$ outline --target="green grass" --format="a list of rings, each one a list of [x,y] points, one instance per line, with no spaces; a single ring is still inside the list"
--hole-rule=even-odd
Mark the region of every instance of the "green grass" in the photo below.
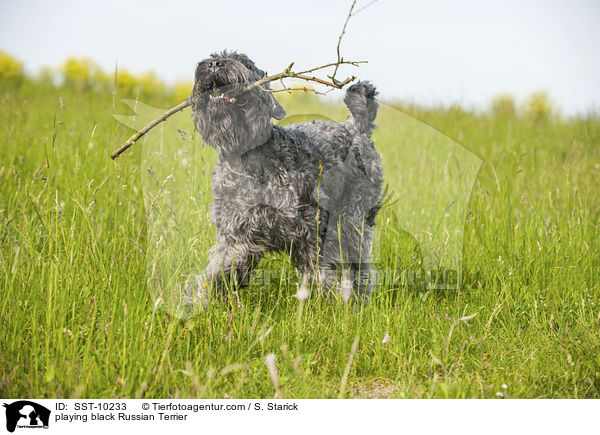
[[[467,208],[462,245],[463,286],[457,291],[431,291],[401,283],[389,276],[369,304],[356,310],[336,300],[310,299],[302,303],[292,297],[298,280],[286,256],[270,256],[260,267],[282,271],[280,276],[266,284],[255,283],[224,303],[213,303],[193,318],[179,319],[163,309],[170,299],[159,302],[147,267],[162,261],[174,277],[188,275],[203,266],[215,232],[207,223],[206,210],[210,201],[210,172],[217,155],[211,149],[195,147],[188,112],[172,122],[185,130],[177,144],[190,140],[189,164],[184,168],[176,156],[160,168],[159,148],[169,157],[173,140],[165,140],[157,129],[145,143],[113,163],[108,154],[132,132],[112,118],[112,113],[129,113],[116,96],[41,87],[26,83],[18,90],[3,90],[0,95],[0,360],[1,397],[273,397],[306,398],[360,397],[453,398],[495,398],[498,391],[512,398],[591,398],[600,396],[600,206],[600,120],[593,117],[569,120],[469,114],[455,109],[425,110],[409,107],[405,111],[471,150],[483,159]],[[383,210],[378,220],[378,236],[374,255],[379,264],[394,270],[417,267],[423,255],[416,242],[394,216],[416,198],[403,198],[395,187],[423,171],[400,175],[393,170],[399,158],[393,144],[397,134],[384,121],[375,139],[386,164],[386,181],[399,201]],[[283,101],[288,113],[324,113],[343,117],[343,108],[318,106],[313,99],[299,98]],[[163,194],[184,209],[178,213],[190,222],[174,222],[167,213],[153,216],[149,202]],[[148,171],[156,167],[156,180],[175,170],[175,181],[187,176],[193,182],[176,184],[164,193]],[[264,362],[267,354],[275,353],[280,386],[276,389]],[[165,251],[154,249],[160,230],[173,237]],[[148,102],[164,109],[177,101],[158,99]],[[391,337],[388,345],[381,344],[385,333]],[[350,365],[352,346],[360,337]],[[348,366],[347,383],[341,381]]]

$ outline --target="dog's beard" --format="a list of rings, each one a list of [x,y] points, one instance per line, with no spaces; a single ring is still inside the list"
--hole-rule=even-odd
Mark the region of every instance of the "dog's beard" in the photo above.
[[[197,128],[206,143],[228,153],[242,153],[261,145],[270,137],[272,129],[270,109],[270,95],[258,89],[245,91],[247,85],[242,83],[214,88],[210,86],[203,92],[192,96],[193,117]]]
[[[246,68],[236,64],[229,64],[216,71],[200,70],[197,74],[195,87],[199,93],[209,93],[215,97],[226,92],[230,96],[243,90],[250,84],[261,78]]]
[[[225,102],[234,103],[236,100],[236,96],[244,91],[247,85],[247,84],[238,82],[230,83],[225,82],[222,77],[209,77],[195,85],[192,97],[197,99],[201,102],[203,98],[205,103],[214,100],[222,100]]]

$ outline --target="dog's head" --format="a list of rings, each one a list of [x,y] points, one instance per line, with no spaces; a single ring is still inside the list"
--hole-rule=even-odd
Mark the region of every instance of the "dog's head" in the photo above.
[[[272,129],[271,118],[282,119],[285,115],[285,111],[270,92],[268,84],[246,91],[247,86],[263,78],[265,74],[244,54],[225,51],[221,53],[214,53],[208,58],[198,63],[195,72],[195,81],[191,97],[194,123],[206,143],[227,152],[242,152],[260,145],[270,138]]]

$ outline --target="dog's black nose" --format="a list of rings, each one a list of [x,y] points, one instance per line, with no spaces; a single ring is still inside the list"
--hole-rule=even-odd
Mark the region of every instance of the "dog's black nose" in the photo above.
[[[224,62],[220,60],[213,60],[215,61],[211,61],[208,63],[208,67],[209,71],[213,72],[224,66]]]

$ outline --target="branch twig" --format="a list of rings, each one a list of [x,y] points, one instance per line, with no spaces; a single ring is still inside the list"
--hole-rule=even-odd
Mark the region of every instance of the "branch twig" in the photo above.
[[[372,0],[372,1],[360,8],[355,11],[354,12],[351,16],[355,16],[356,15],[360,12],[366,9],[372,5],[373,4],[377,2],[377,0]]]
[[[340,64],[343,60],[340,54],[340,47],[342,39],[346,31],[347,25],[352,15],[353,10],[356,4],[356,0],[354,0],[351,6],[348,14],[345,21],[341,32],[339,36],[337,45],[336,49],[337,57],[337,62],[334,70],[332,75],[328,76],[333,83],[337,83],[337,79],[335,77],[337,73]]]
[[[263,91],[270,93],[276,93],[285,92],[290,93],[296,91],[301,91],[307,93],[313,93],[319,95],[325,95],[325,93],[324,92],[320,92],[315,89],[308,87],[294,87],[292,88],[285,86],[280,89],[266,89]]]
[[[295,72],[291,70],[294,63],[292,62],[283,72],[269,76],[267,76],[262,79],[247,86],[243,91],[246,92],[261,86],[269,82],[281,80],[287,78],[296,78],[317,83],[334,88],[340,89],[352,81],[356,79],[356,76],[349,77],[342,81],[327,81],[311,75],[312,76],[306,75],[309,73],[326,68],[346,64],[356,66],[363,63],[367,63],[367,61],[341,61],[331,63],[299,72]]]
[[[191,103],[189,99],[186,99],[176,106],[168,110],[158,117],[149,123],[140,130],[133,135],[120,147],[111,154],[111,158],[114,159],[125,151],[150,130],[154,127],[160,123],[164,121],[169,117],[178,112],[189,106]]]

